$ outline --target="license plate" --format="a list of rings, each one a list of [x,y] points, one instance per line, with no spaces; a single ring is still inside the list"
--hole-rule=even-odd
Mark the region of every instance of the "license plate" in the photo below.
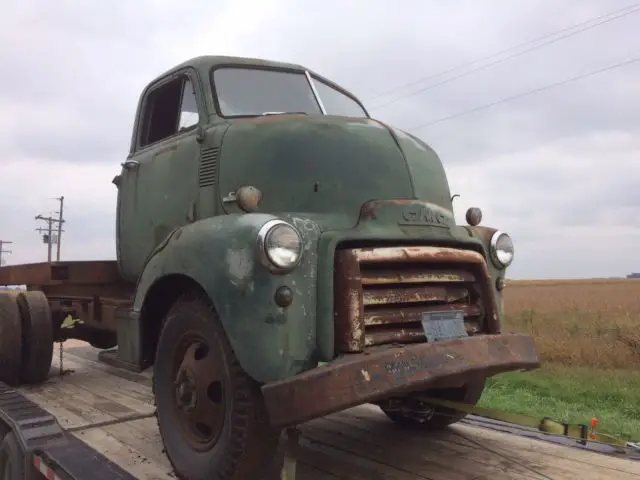
[[[466,337],[468,336],[465,329],[464,320],[464,311],[438,311],[436,312],[430,312],[422,314],[422,324],[424,332],[428,342],[432,342],[457,338]]]

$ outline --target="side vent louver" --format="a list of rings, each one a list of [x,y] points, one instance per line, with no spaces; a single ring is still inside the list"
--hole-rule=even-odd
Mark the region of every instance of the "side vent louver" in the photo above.
[[[214,185],[216,177],[217,164],[217,160],[219,152],[219,147],[207,147],[202,150],[202,155],[199,174],[199,184],[200,188]]]

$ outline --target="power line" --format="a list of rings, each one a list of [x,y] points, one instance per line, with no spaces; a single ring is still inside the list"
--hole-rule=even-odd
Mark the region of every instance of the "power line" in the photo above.
[[[568,33],[510,55],[461,73],[449,78],[433,83],[427,85],[410,93],[389,100],[374,106],[370,109],[377,109],[397,102],[436,87],[453,81],[522,55],[532,51],[605,24],[634,13],[640,11],[640,4],[636,4],[593,18],[589,20],[543,36],[538,38],[509,48],[501,51],[454,67],[391,90],[373,97],[375,99],[403,89],[423,82],[427,80],[437,78],[456,71],[479,62],[483,60],[487,60],[539,41],[582,26],[612,15],[618,13],[616,16]],[[626,13],[620,13],[622,11]]]
[[[4,264],[3,254],[12,254],[12,250],[5,250],[3,246],[14,243],[12,241],[8,241],[0,240],[0,266],[1,268]]]
[[[504,103],[560,86],[589,77],[598,74],[629,65],[634,63],[640,61],[640,56],[623,62],[617,63],[601,69],[593,71],[540,87],[511,96],[500,99],[496,101],[454,114],[420,124],[406,130],[410,131],[415,130],[428,126],[456,118]]]
[[[369,99],[371,101],[399,90],[422,83],[427,80],[439,77],[479,62],[484,60],[488,60],[497,56],[519,49],[528,45],[593,22],[594,21],[622,12],[626,13],[605,21],[554,40],[550,43],[557,41],[572,35],[577,34],[605,23],[609,22],[638,11],[639,4],[638,3],[598,16],[563,29],[552,32],[536,38],[480,58],[467,62],[461,64],[451,68],[422,78],[405,85],[388,90]],[[531,50],[527,50],[517,54],[516,56],[526,53]],[[548,44],[547,43],[536,46],[535,48],[539,48]],[[499,61],[503,61],[514,57],[509,57]],[[631,9],[631,12],[626,11]]]

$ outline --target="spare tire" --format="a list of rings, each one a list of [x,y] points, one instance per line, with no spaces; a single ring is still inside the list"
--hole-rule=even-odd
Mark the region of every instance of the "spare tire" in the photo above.
[[[22,328],[19,310],[16,299],[16,295],[4,292],[0,292],[0,381],[12,386],[17,386],[20,381],[20,374],[22,359]]]
[[[40,383],[47,379],[53,358],[53,327],[49,303],[44,293],[40,291],[27,291],[18,294],[17,301],[22,321],[22,357],[21,382],[28,384]]]

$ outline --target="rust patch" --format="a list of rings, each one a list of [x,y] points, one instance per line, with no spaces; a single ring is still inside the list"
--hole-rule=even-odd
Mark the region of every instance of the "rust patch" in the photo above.
[[[431,305],[411,306],[400,309],[394,306],[387,308],[378,308],[364,313],[364,322],[365,326],[370,326],[392,324],[399,324],[416,323],[420,322],[424,313],[435,311],[460,310],[464,312],[465,317],[476,317],[482,315],[482,309],[477,305],[473,305],[452,303],[447,305]]]
[[[362,283],[366,285],[389,284],[400,283],[404,284],[419,283],[462,282],[474,282],[475,278],[472,273],[465,271],[427,270],[423,268],[411,268],[400,271],[391,269],[378,269],[374,272],[362,272]]]
[[[422,286],[418,287],[405,287],[369,290],[363,292],[363,300],[364,306],[413,303],[432,302],[438,302],[447,303],[464,300],[468,295],[467,289],[463,288],[451,288],[443,286]]]
[[[375,220],[377,217],[377,211],[381,208],[391,205],[406,206],[414,205],[419,206],[423,204],[412,199],[391,199],[389,200],[375,200],[367,202],[362,205],[359,217],[362,219],[366,219]]]
[[[421,325],[423,315],[431,311],[458,310],[463,312],[467,334],[472,335],[480,333],[499,333],[499,316],[484,257],[475,251],[429,246],[410,246],[404,247],[360,248],[337,251],[335,268],[336,282],[336,307],[334,311],[336,330],[336,351],[341,352],[359,352],[371,346],[395,343],[411,343],[426,340]],[[351,278],[349,285],[340,282],[339,278]]]
[[[489,246],[491,239],[492,235],[498,230],[490,227],[482,226],[466,226],[465,228],[474,236],[478,237],[482,239],[484,245]]]
[[[359,263],[386,262],[436,262],[484,264],[484,258],[477,252],[470,250],[466,250],[443,247],[423,246],[405,246],[401,247],[389,247],[358,249],[352,249]]]
[[[377,202],[366,202],[361,208],[359,216],[361,219],[374,220],[377,218],[376,212],[376,208]]]
[[[412,326],[410,327],[395,329],[381,329],[368,332],[365,336],[365,346],[369,347],[374,345],[378,345],[395,343],[399,344],[425,342],[425,335],[423,329],[419,326]]]
[[[532,338],[522,334],[488,335],[431,343],[423,343],[400,347],[377,347],[369,349],[367,353],[346,355],[330,363],[281,381],[263,385],[262,390],[272,426],[283,427],[300,423],[361,404],[380,400],[401,392],[423,391],[436,384],[440,387],[451,386],[451,382],[458,382],[461,377],[470,378],[486,377],[508,371],[539,368],[540,360]]]
[[[306,115],[301,113],[298,114],[294,113],[288,113],[284,114],[275,114],[244,118],[238,119],[239,122],[247,123],[251,124],[255,124],[276,123],[289,120],[302,118],[306,118]]]
[[[361,352],[364,348],[363,298],[360,271],[356,258],[351,250],[341,250],[336,253],[334,284],[335,288],[334,305],[335,343],[340,352]]]

